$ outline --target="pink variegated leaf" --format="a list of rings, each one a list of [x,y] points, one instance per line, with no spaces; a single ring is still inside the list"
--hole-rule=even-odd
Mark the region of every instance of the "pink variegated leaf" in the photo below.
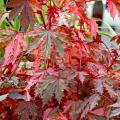
[[[22,39],[22,34],[18,33],[19,34],[16,34],[15,38],[11,41],[5,49],[5,54],[4,59],[5,57],[4,61],[3,66],[8,65],[10,63],[14,64],[17,59],[18,55],[19,56],[23,49],[26,49],[27,45],[23,38]]]
[[[118,12],[116,7],[113,1],[111,0],[107,0],[108,5],[108,9],[113,19],[116,15],[117,13]]]
[[[45,110],[43,114],[43,120],[50,120],[49,117],[50,111],[51,113],[52,108],[49,108]]]
[[[92,19],[90,21],[90,31],[92,35],[96,37],[96,35],[98,31],[98,26],[96,22]]]
[[[90,112],[92,113],[99,116],[103,116],[105,113],[105,112],[104,108],[100,108],[96,109]]]

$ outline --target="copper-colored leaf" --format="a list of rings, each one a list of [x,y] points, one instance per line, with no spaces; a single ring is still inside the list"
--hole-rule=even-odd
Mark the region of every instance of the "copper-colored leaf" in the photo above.
[[[22,27],[25,32],[30,24],[33,25],[35,21],[34,20],[34,16],[31,5],[30,6],[30,1],[28,0],[13,0],[9,2],[5,5],[9,8],[13,8],[10,12],[10,19],[12,19],[16,17],[16,16],[20,14],[20,18]],[[21,15],[20,13],[21,11]]]

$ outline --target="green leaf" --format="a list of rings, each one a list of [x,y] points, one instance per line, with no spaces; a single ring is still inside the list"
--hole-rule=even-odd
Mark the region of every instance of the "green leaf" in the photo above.
[[[56,84],[49,84],[46,90],[44,90],[43,99],[44,103],[48,103],[49,101],[52,97],[54,93],[54,88]]]
[[[57,80],[55,88],[55,98],[58,100],[59,104],[63,96],[63,92],[66,88],[64,81],[65,80]]]
[[[16,31],[19,31],[20,29],[20,25],[21,27],[19,18],[20,17],[16,16],[13,22],[13,26]]]
[[[3,14],[1,19],[0,20],[0,28],[4,29],[6,25],[5,21],[6,19],[9,15],[10,14],[6,13],[4,14]]]
[[[46,40],[42,48],[44,57],[46,60],[48,58],[51,50],[52,44],[52,37],[50,33],[48,32],[46,35]]]
[[[39,36],[37,35],[36,34],[34,38],[31,37],[33,36],[30,36],[26,37],[26,39],[28,43],[28,48],[26,48],[30,51],[32,51],[39,47],[40,44],[42,40],[43,35],[44,37],[44,32],[42,35],[42,32]]]
[[[5,11],[4,2],[4,0],[0,0],[0,11]]]
[[[60,56],[64,57],[64,47],[63,49],[62,41],[58,39],[54,40],[54,42],[56,50]]]

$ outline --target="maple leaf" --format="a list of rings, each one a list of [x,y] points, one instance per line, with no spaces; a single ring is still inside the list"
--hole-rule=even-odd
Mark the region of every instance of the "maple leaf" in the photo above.
[[[32,50],[39,47],[42,52],[43,55],[45,59],[48,59],[50,56],[51,51],[52,47],[55,47],[56,50],[59,55],[63,57],[64,55],[64,48],[62,44],[62,41],[64,37],[59,33],[49,30],[39,30],[37,31],[33,31],[26,34],[29,36],[31,36],[36,37],[35,41],[31,42],[29,45],[28,49],[31,50]]]
[[[119,88],[119,66],[118,59],[117,48],[115,53],[113,49],[108,50],[104,46],[101,37],[98,33],[98,26],[95,21],[87,16],[86,12],[87,4],[85,3],[96,0],[10,0],[5,6],[12,9],[8,12],[11,20],[15,19],[11,23],[16,25],[16,15],[18,20],[20,19],[21,25],[24,32],[21,33],[6,29],[7,30],[0,30],[0,46],[6,46],[4,58],[2,59],[0,71],[0,106],[0,119],[8,119],[35,120],[39,119],[48,120],[69,120],[86,119],[90,120],[97,119],[107,119],[109,110],[109,104],[113,103],[110,117],[114,117],[117,118],[120,114],[119,110],[120,106],[119,100],[115,104],[115,100],[119,99],[119,95],[117,91]],[[120,15],[120,0],[107,0],[108,4],[108,9],[113,18],[114,18],[117,13]],[[36,17],[36,23],[32,30],[26,32],[30,24],[33,26],[35,22],[35,15]],[[110,41],[115,41],[119,44],[119,36],[115,36]],[[12,98],[15,102],[14,108],[12,103],[7,101]],[[17,119],[13,117],[12,113],[16,113]],[[13,27],[7,23],[7,29]],[[28,42],[28,46],[26,43],[24,37]],[[3,110],[3,105],[6,108]],[[77,27],[75,26],[77,21]],[[109,98],[110,102],[107,101]]]
[[[52,109],[50,108],[49,108],[45,110],[43,114],[43,120],[45,120],[50,119],[48,117]]]
[[[22,101],[20,102],[19,102],[15,111],[15,115],[16,114],[20,115],[21,120],[27,120],[31,118],[33,119],[31,120],[35,120],[37,117],[37,107],[34,103],[30,102],[26,102]]]
[[[74,14],[78,17],[78,20],[81,19],[83,23],[84,23],[88,25],[86,26],[90,29],[90,33],[95,37],[96,37],[96,33],[98,32],[98,26],[96,22],[92,19],[89,19],[84,12],[84,8],[80,7],[79,7],[76,5],[72,6],[74,5],[66,5],[67,10]],[[85,24],[83,24],[83,25],[84,25]]]
[[[6,47],[8,44],[14,37],[16,33],[15,31],[11,30],[4,30],[0,29],[0,46]]]
[[[115,109],[111,112],[110,117],[111,118],[112,117],[119,116],[120,114],[120,108],[116,108],[118,109]]]
[[[110,106],[115,109],[112,109],[110,114],[110,118],[113,117],[120,115],[120,103],[119,98],[116,103],[115,103]]]
[[[111,0],[107,0],[108,5],[108,9],[110,13],[113,18],[115,17],[117,13],[117,9],[113,1]]]
[[[120,70],[117,70],[110,72],[110,76],[114,79],[118,78],[119,80],[120,76]],[[119,83],[119,82],[118,81],[118,83]]]
[[[97,94],[94,94],[92,95],[88,98],[84,100],[84,101],[80,103],[80,107],[78,108],[77,113],[81,113],[81,118],[85,117],[86,114],[95,107],[97,106],[95,105],[97,105],[99,100],[100,100],[101,97]]]
[[[98,26],[96,22],[92,19],[90,21],[90,26],[89,24],[90,28],[90,31],[92,35],[96,37],[96,35],[98,31]]]
[[[62,69],[59,73],[59,76],[64,79],[66,79],[66,82],[70,82],[71,81],[78,75],[77,71],[71,68],[72,69],[64,69],[64,72]]]
[[[65,81],[61,79],[58,79],[52,76],[49,76],[44,79],[43,80],[37,87],[36,90],[36,95],[40,95],[42,99],[44,104],[48,103],[48,102],[55,94],[55,98],[59,101],[57,102],[60,102],[63,96],[63,93],[66,88]]]
[[[56,22],[56,18],[58,15],[58,7],[54,6],[49,6],[47,12],[48,19],[49,25],[50,28],[52,24]]]
[[[69,0],[58,0],[58,6],[60,7],[65,3],[67,3],[71,1]]]
[[[17,34],[16,34],[15,38],[11,41],[5,49],[5,53],[3,66],[7,65],[11,63],[13,63],[14,64],[17,58],[20,54],[23,48],[24,49],[25,49],[27,45],[26,44],[26,43],[22,37],[23,36],[19,33]]]
[[[102,95],[104,91],[104,89],[108,92],[111,98],[118,96],[117,95],[117,94],[113,87],[113,83],[111,82],[114,82],[107,78],[102,77],[104,78],[98,79],[96,80],[94,84],[95,84],[95,91],[101,94]]]
[[[34,19],[34,15],[31,7],[30,2],[29,0],[12,0],[6,4],[6,7],[10,8],[14,8],[10,11],[10,14],[9,12],[10,18],[11,20],[16,17],[20,12],[20,19],[23,30],[26,31],[28,27],[30,24],[33,25],[35,21]]]
[[[95,108],[98,103],[99,99],[100,101],[100,96],[98,94],[94,94],[84,100],[82,101],[83,100],[75,101],[68,101],[66,105],[65,103],[64,109],[64,113],[67,113],[69,111],[71,119],[74,120],[76,120],[79,116],[81,113],[81,117],[79,118],[84,118],[86,114],[92,110],[94,108]]]
[[[83,72],[79,72],[79,78],[82,84],[83,83],[84,83],[86,77],[84,77],[88,75],[86,72],[82,71]]]
[[[118,14],[120,14],[120,1],[118,0],[113,0],[114,4],[115,4],[118,11]]]
[[[61,112],[60,112],[56,119],[56,120],[60,120],[58,119],[63,120],[68,120],[68,118]]]
[[[60,112],[60,110],[58,106],[56,107],[52,108],[54,109],[50,108],[47,108],[44,112],[43,116],[43,120],[68,120],[68,119],[64,113]]]
[[[79,43],[77,43],[73,46],[69,47],[65,52],[64,62],[67,63],[71,64],[72,66],[76,66],[80,64],[81,64],[82,58],[87,58],[88,56],[88,54],[86,50],[87,47],[85,43],[84,42],[79,40]]]
[[[15,110],[16,106],[16,102],[13,100],[9,98],[7,98],[7,99],[1,102],[0,103],[0,113],[1,111],[0,118],[2,120],[6,120],[14,118],[12,119],[16,118],[11,116],[13,116],[13,113],[11,113],[11,112]],[[11,114],[9,114],[10,112]],[[17,118],[16,120],[18,120]]]
[[[111,40],[111,41],[115,41],[119,46],[120,42],[120,36],[118,35],[116,36],[114,36]]]
[[[103,116],[105,111],[103,107],[99,107],[101,108],[98,108],[90,112],[98,116]]]
[[[104,89],[103,82],[104,81],[97,79],[99,80],[96,80],[94,84],[95,86],[95,91],[101,94],[103,94]]]
[[[79,117],[79,113],[77,113],[78,108],[80,107],[81,101],[79,100],[80,101],[75,102],[77,101],[67,101],[67,103],[65,103],[64,108],[63,114],[64,113],[65,113],[69,112],[70,114],[70,116],[71,120],[75,120]]]

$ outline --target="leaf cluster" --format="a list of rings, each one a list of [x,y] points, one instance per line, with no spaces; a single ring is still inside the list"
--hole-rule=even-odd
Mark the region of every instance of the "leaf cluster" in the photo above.
[[[108,24],[107,26],[114,35],[114,36],[109,33],[104,33],[97,28],[99,28],[94,18],[89,18],[86,12],[87,4],[94,0],[11,0],[1,7],[0,8],[0,120],[102,120],[119,120],[120,110],[120,68],[119,49],[113,45],[114,40],[119,46],[120,36],[116,34]],[[120,12],[119,6],[120,2],[116,0],[107,0],[108,6],[108,10],[113,18]],[[101,36],[109,36],[110,42],[108,43],[114,47],[107,46]],[[6,8],[11,9],[6,12]]]

